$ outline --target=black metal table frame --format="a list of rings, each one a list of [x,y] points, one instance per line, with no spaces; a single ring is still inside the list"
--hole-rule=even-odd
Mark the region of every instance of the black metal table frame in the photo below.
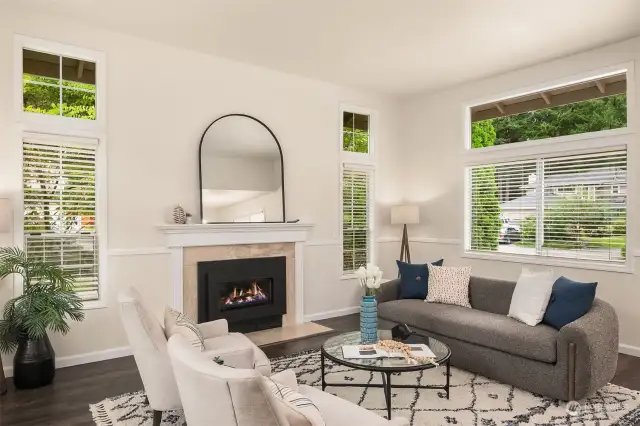
[[[324,346],[321,349],[321,370],[322,390],[324,391],[327,386],[334,387],[354,387],[377,388],[383,388],[385,395],[387,410],[387,418],[391,420],[391,389],[398,388],[425,389],[444,390],[448,400],[450,396],[450,352],[446,359],[446,383],[444,386],[424,385],[392,385],[391,380],[391,374],[396,373],[422,371],[433,368],[429,363],[422,366],[414,366],[414,368],[400,368],[396,369],[390,368],[385,368],[367,367],[342,361],[326,353]],[[327,383],[325,380],[325,356],[334,363],[351,368],[373,372],[380,372],[382,377],[382,384],[371,383],[367,384],[355,383]]]

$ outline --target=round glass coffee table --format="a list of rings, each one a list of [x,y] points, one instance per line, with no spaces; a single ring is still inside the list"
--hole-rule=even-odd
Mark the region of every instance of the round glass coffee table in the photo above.
[[[444,390],[449,400],[450,370],[450,362],[451,350],[446,344],[432,337],[421,336],[414,334],[402,342],[405,343],[426,344],[436,356],[435,364],[425,361],[416,361],[412,364],[403,358],[389,358],[345,359],[341,347],[347,345],[362,345],[360,336],[360,332],[350,332],[329,338],[321,347],[321,369],[322,391],[328,386],[339,387],[365,387],[384,388],[388,419],[391,418],[391,388],[435,389]],[[382,377],[382,384],[371,383],[367,384],[357,383],[326,383],[325,378],[325,358],[337,364],[364,371],[380,372]],[[446,364],[446,384],[442,386],[432,385],[410,385],[402,384],[392,385],[391,380],[392,373],[413,372],[434,368],[444,363]],[[391,330],[378,330],[379,339],[391,339]]]

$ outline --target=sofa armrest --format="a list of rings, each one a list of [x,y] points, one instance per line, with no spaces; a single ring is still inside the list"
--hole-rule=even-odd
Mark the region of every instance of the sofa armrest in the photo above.
[[[376,299],[378,304],[398,299],[398,295],[400,282],[399,278],[388,281],[382,284],[379,290],[376,295]]]
[[[204,339],[207,339],[221,336],[229,334],[228,323],[226,319],[221,319],[217,320],[199,324],[197,326],[201,333]]]
[[[619,330],[617,314],[612,306],[606,302],[596,299],[590,311],[582,317],[573,322],[568,324],[561,328],[558,339],[558,361],[566,360],[568,368],[570,364],[568,359],[571,355],[569,349],[571,343],[575,344],[575,399],[581,399],[591,394],[606,384],[614,377],[617,366],[619,343]]]

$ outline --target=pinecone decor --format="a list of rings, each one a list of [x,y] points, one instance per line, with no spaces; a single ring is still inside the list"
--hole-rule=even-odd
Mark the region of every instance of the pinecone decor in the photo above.
[[[183,208],[179,205],[177,205],[173,210],[173,219],[174,223],[179,224],[186,224],[186,214],[184,208]]]

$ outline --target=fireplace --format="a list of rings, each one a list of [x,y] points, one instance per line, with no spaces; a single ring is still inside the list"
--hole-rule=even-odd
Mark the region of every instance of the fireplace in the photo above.
[[[227,319],[230,331],[244,333],[282,326],[282,317],[286,312],[286,256],[197,262],[198,282],[197,292],[198,322],[205,322],[223,318]]]

